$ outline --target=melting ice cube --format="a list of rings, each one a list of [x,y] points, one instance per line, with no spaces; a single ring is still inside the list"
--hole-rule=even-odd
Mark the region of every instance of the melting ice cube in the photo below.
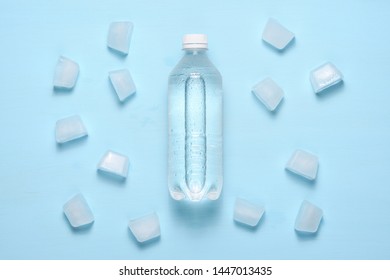
[[[132,79],[130,72],[126,69],[120,69],[122,70],[118,70],[109,72],[109,77],[112,84],[121,102],[122,102],[127,98],[132,95],[136,92],[136,88]]]
[[[57,143],[63,143],[83,137],[88,135],[87,131],[81,119],[78,115],[74,115],[69,117],[58,120],[56,124],[55,135]]]
[[[54,82],[53,81],[54,88],[63,89],[72,89],[75,85],[79,72],[79,65],[75,62],[63,56],[59,56],[61,57],[59,58],[55,69]]]
[[[90,224],[94,221],[94,217],[92,212],[87,203],[83,195],[81,194],[77,194],[67,202],[65,204],[63,207],[63,211],[72,227],[76,228],[79,227]]]
[[[295,226],[295,230],[302,232],[313,233],[317,231],[323,215],[323,211],[319,208],[313,204],[305,200],[302,203],[296,219]]]
[[[129,161],[127,156],[108,150],[104,155],[100,161],[98,165],[98,170],[105,172],[109,174],[117,176],[121,178],[126,178],[128,173]]]
[[[318,157],[306,151],[301,150],[297,149],[293,154],[289,160],[286,166],[286,169],[292,172],[304,177],[309,180],[313,180],[316,178],[318,167]]]
[[[136,219],[130,220],[128,225],[131,231],[137,240],[139,242],[143,242],[156,238],[156,237],[160,236],[160,226],[159,219],[156,213],[152,213]]]
[[[330,87],[342,81],[343,77],[342,73],[331,63],[328,62],[311,71],[310,75],[310,79],[313,89],[315,93],[318,93],[329,87]]]
[[[133,29],[133,24],[130,22],[113,22],[110,24],[107,42],[108,47],[117,51],[122,54],[127,55],[129,50],[130,42]]]
[[[283,98],[284,94],[283,90],[270,78],[266,78],[257,84],[253,87],[252,91],[261,102],[266,106],[268,110],[273,111],[274,111]]]
[[[265,211],[263,207],[261,206],[256,205],[246,200],[239,198],[237,198],[235,203],[234,214],[234,220],[240,223],[248,225],[252,227],[256,226],[263,215],[264,211]]]
[[[287,29],[283,26],[276,20],[272,18],[270,18],[267,23],[265,27],[263,32],[262,39],[266,42],[279,50],[283,50],[289,43],[294,37],[294,34]]]

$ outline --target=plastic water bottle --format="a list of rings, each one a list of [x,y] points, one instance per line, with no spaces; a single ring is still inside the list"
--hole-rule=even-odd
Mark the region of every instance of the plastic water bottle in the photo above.
[[[168,97],[169,136],[168,159],[168,185],[171,196],[176,200],[180,200],[186,198],[193,201],[198,201],[204,198],[215,200],[220,196],[223,178],[222,153],[222,79],[219,72],[207,57],[208,44],[206,35],[200,34],[188,34],[183,37],[182,47],[185,53],[183,57],[171,73],[169,78]]]

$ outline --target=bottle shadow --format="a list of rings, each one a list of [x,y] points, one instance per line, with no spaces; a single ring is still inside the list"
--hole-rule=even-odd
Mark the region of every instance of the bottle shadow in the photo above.
[[[222,194],[217,200],[213,201],[208,200],[204,200],[197,202],[195,202],[184,200],[177,201],[168,196],[170,209],[174,217],[179,223],[184,224],[188,227],[193,229],[197,229],[210,226],[216,223],[221,215],[221,211],[223,200]]]

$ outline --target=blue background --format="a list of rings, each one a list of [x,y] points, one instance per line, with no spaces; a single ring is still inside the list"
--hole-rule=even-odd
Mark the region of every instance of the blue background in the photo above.
[[[390,6],[388,1],[173,1],[68,1],[6,1],[1,4],[0,15],[0,126],[2,130],[0,140],[0,259],[390,259],[390,138],[389,49]],[[181,57],[181,36],[186,33],[206,33],[209,37],[209,56],[224,78],[224,186],[222,198],[214,203],[189,204],[172,201],[167,191],[167,77]],[[83,192],[94,213],[96,221],[88,230],[72,230],[62,212],[62,205],[77,192]],[[320,165],[317,179],[313,184],[286,172],[283,167],[296,147],[308,150],[319,156]],[[126,183],[119,183],[96,173],[96,165],[107,148],[129,155],[131,165]],[[309,81],[309,71],[327,61],[333,62],[344,75],[345,83],[319,96],[314,94]],[[137,244],[127,227],[128,220],[153,211],[159,214],[162,237],[145,245]],[[303,198],[323,208],[324,216],[318,234],[311,237],[300,236],[294,230],[294,221]],[[55,121],[71,114],[80,114],[89,132],[88,138],[59,147],[54,138]],[[266,213],[255,231],[238,225],[232,220],[234,201],[237,195],[265,205]],[[134,27],[129,56],[121,57],[107,49],[106,40],[109,23],[121,20],[133,21]],[[67,93],[53,91],[52,84],[55,65],[60,54],[79,62],[80,74],[75,89]],[[285,90],[285,98],[276,113],[270,113],[251,93],[252,86],[267,76],[271,77]],[[268,17],[273,17],[297,35],[295,41],[283,52],[276,51],[260,40]],[[137,87],[137,94],[123,105],[118,101],[108,79],[108,71],[129,68]]]

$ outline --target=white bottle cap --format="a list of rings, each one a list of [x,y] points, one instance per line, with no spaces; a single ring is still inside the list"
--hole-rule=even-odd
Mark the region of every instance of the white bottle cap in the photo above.
[[[208,49],[208,44],[207,35],[203,34],[187,34],[183,36],[182,43],[182,48],[185,49]]]

